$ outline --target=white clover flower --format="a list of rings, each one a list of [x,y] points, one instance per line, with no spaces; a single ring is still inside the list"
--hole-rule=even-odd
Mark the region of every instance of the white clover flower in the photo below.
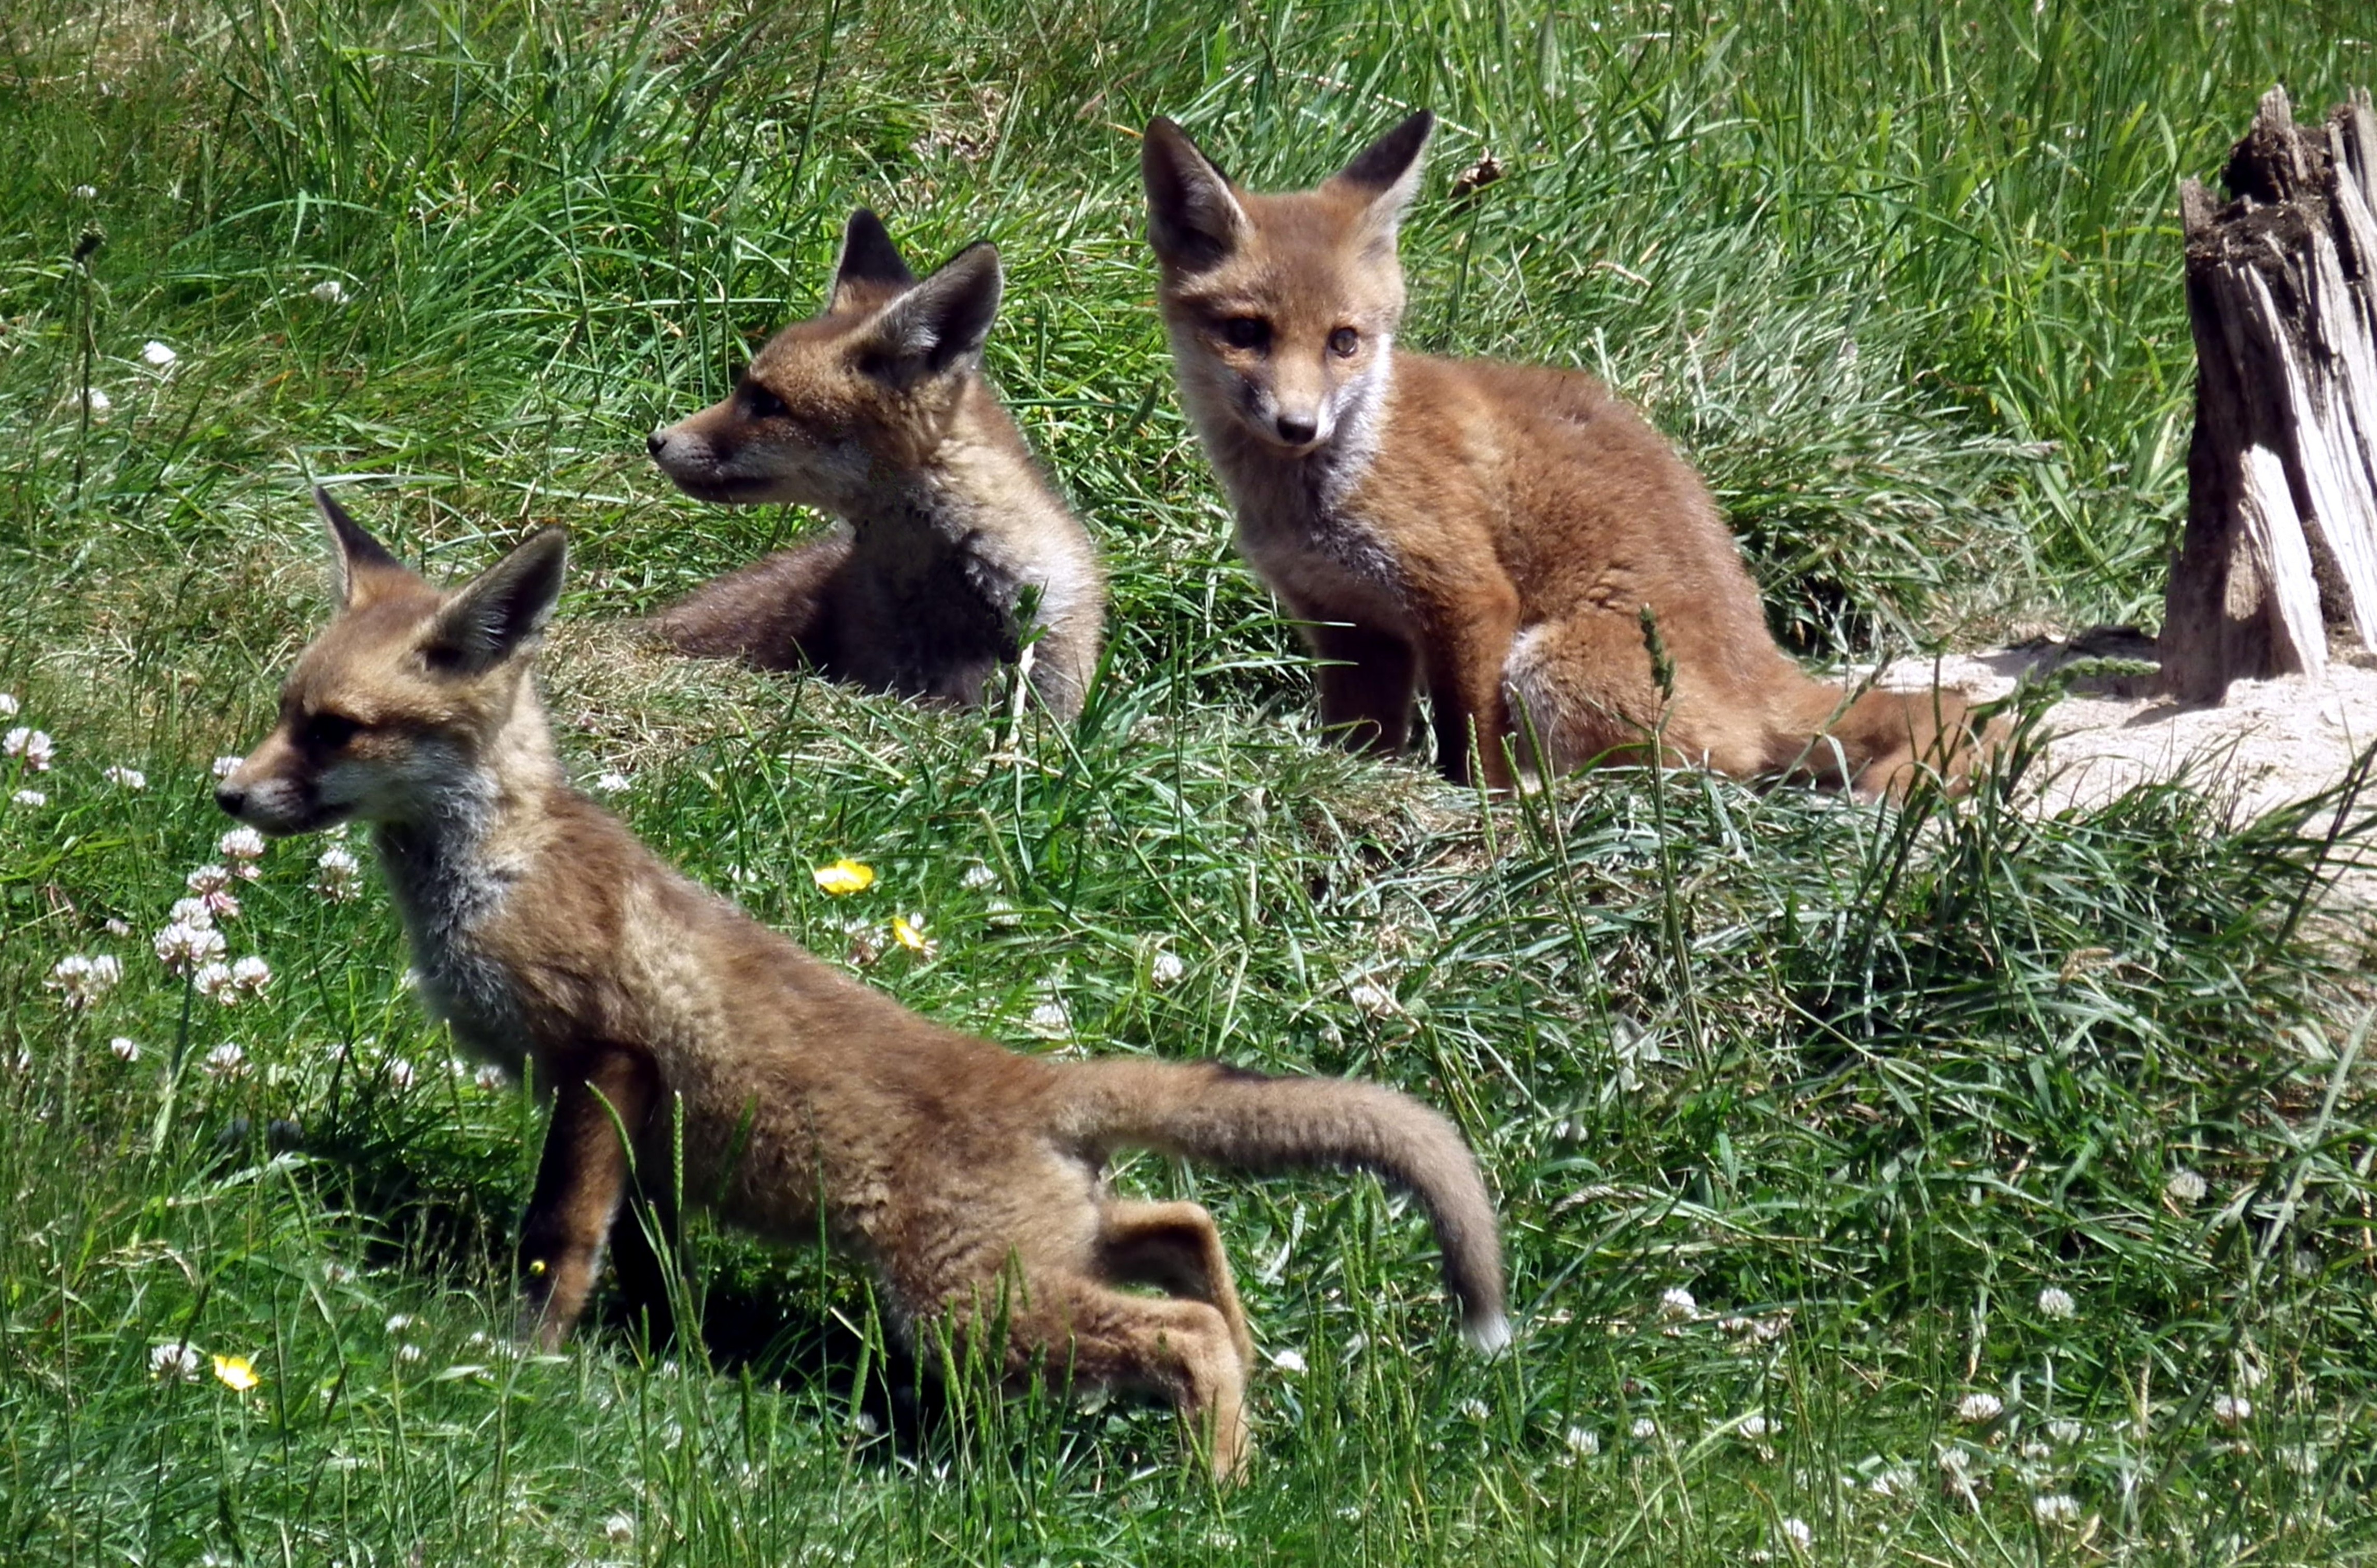
[[[1563,1444],[1571,1455],[1583,1458],[1595,1457],[1601,1451],[1601,1441],[1596,1431],[1579,1426],[1571,1425],[1567,1428],[1562,1438]]]
[[[129,938],[133,933],[133,929],[129,923],[118,918],[111,917],[103,921],[102,928],[109,935],[120,938]]]
[[[492,1063],[480,1065],[472,1075],[472,1081],[479,1089],[491,1092],[504,1088],[508,1084],[508,1077],[504,1069]]]
[[[59,992],[61,1004],[73,1012],[87,1009],[111,991],[121,979],[121,963],[114,956],[102,954],[95,956],[70,955],[60,959],[54,967],[44,987]]]
[[[395,1351],[395,1360],[400,1363],[416,1363],[424,1359],[425,1353],[421,1347],[409,1343],[400,1345]]]
[[[151,366],[161,370],[169,368],[176,362],[178,355],[175,350],[161,340],[149,339],[144,343],[139,352],[142,360]]]
[[[236,1042],[225,1041],[212,1049],[202,1061],[202,1068],[210,1077],[233,1079],[245,1075],[249,1066],[244,1051]]]
[[[2078,1442],[2083,1437],[2084,1430],[2080,1421],[2068,1418],[2060,1418],[2048,1422],[2045,1429],[2049,1439],[2054,1443],[2067,1447]]]
[[[266,840],[259,831],[251,826],[242,826],[224,833],[218,841],[218,852],[234,863],[233,869],[237,874],[252,878],[257,873],[243,862],[252,862],[261,858],[266,850]]]
[[[416,1078],[415,1069],[410,1062],[400,1057],[388,1060],[386,1070],[387,1078],[393,1087],[400,1090],[408,1090],[414,1085]]]
[[[137,1062],[141,1053],[141,1047],[130,1038],[118,1036],[110,1041],[110,1049],[118,1059],[126,1063]]]
[[[233,972],[229,965],[219,961],[202,964],[191,977],[193,985],[197,993],[214,1000],[226,1006],[234,1005],[238,1000],[238,993],[233,985]]]
[[[2035,1518],[2040,1525],[2065,1526],[2076,1523],[2082,1511],[2077,1500],[2068,1494],[2044,1493],[2033,1496],[2032,1504]]]
[[[11,798],[15,804],[29,808],[39,808],[47,806],[48,798],[45,792],[39,790],[27,788],[16,790]]]
[[[1284,1372],[1292,1373],[1302,1373],[1308,1370],[1308,1363],[1301,1353],[1291,1348],[1279,1350],[1272,1354],[1271,1360],[1274,1366]]]
[[[312,286],[308,291],[313,299],[323,303],[335,306],[344,304],[350,297],[342,282],[334,279],[325,279]]]
[[[2280,1446],[2276,1451],[2276,1457],[2282,1467],[2298,1476],[2308,1477],[2316,1475],[2321,1467],[2322,1455],[2318,1447],[2311,1444],[2289,1444]]]
[[[1052,997],[1034,1006],[1027,1018],[1027,1026],[1035,1032],[1048,1037],[1058,1037],[1069,1034],[1071,1028],[1069,1011],[1062,1000]]]
[[[624,1544],[632,1540],[636,1532],[636,1524],[632,1517],[620,1512],[606,1518],[603,1526],[605,1538],[615,1544]]]
[[[386,1332],[391,1336],[400,1335],[410,1329],[416,1323],[416,1318],[412,1314],[400,1313],[389,1316],[385,1322],[384,1326]]]
[[[1889,1498],[1904,1496],[1912,1491],[1916,1483],[1915,1472],[1910,1467],[1897,1466],[1885,1468],[1876,1473],[1868,1483],[1868,1490],[1877,1497]]]
[[[1959,1402],[1956,1412],[1959,1420],[1971,1424],[1983,1424],[1997,1420],[2003,1412],[2003,1402],[1999,1396],[1984,1392],[1966,1394]]]
[[[1630,1427],[1630,1434],[1635,1440],[1648,1442],[1657,1438],[1659,1430],[1655,1420],[1648,1417],[1636,1418]]]
[[[89,387],[84,390],[83,402],[92,415],[103,416],[112,410],[113,401],[109,394],[102,389],[96,387]]]
[[[272,976],[269,964],[261,956],[251,955],[235,961],[231,967],[231,983],[236,988],[254,995],[261,995],[269,985]]]
[[[233,755],[222,755],[216,758],[210,766],[210,771],[213,778],[220,781],[227,779],[244,764],[245,756]]]
[[[2208,1190],[2204,1178],[2192,1170],[2182,1169],[2172,1173],[2166,1182],[2164,1190],[2168,1197],[2182,1206],[2190,1206],[2203,1200]]]
[[[1781,1533],[1797,1551],[1806,1552],[1812,1547],[1813,1531],[1807,1522],[1796,1517],[1786,1517],[1780,1521]]]
[[[326,1262],[321,1269],[325,1283],[339,1285],[352,1282],[355,1277],[354,1269],[341,1263],[334,1260]]]
[[[95,200],[99,195],[98,188],[89,184],[82,184],[73,187],[71,194],[76,199],[87,201]]]
[[[0,737],[0,756],[20,759],[28,771],[38,773],[51,769],[54,754],[54,742],[46,732],[27,727],[19,727],[8,731],[5,737]]]
[[[626,792],[633,786],[627,775],[615,771],[605,771],[598,776],[593,784],[593,789],[598,792],[608,796]]]
[[[19,700],[12,694],[0,691],[0,719],[16,717],[20,711]]]
[[[332,844],[324,849],[317,861],[316,889],[328,902],[346,902],[355,896],[355,885],[360,870],[359,861],[352,852],[341,845]]]
[[[139,770],[124,766],[112,766],[103,770],[102,777],[107,782],[132,792],[145,791],[148,784],[145,774]]]
[[[2252,1417],[2253,1408],[2251,1400],[2242,1396],[2225,1393],[2215,1396],[2211,1407],[2214,1419],[2221,1425],[2233,1428],[2240,1425]]]
[[[2072,1318],[2076,1311],[2076,1302],[2070,1293],[2058,1287],[2049,1286],[2040,1289],[2037,1300],[2037,1309],[2041,1315],[2049,1319],[2065,1320]]]
[[[172,974],[189,975],[221,958],[227,948],[223,937],[210,924],[202,926],[177,920],[154,935],[152,944],[158,957]]]
[[[1664,1319],[1674,1320],[1689,1319],[1698,1312],[1697,1303],[1693,1294],[1688,1289],[1677,1286],[1663,1291],[1658,1301],[1658,1315]]]
[[[2034,1438],[2024,1441],[2016,1450],[2020,1457],[2033,1461],[2043,1461],[2052,1456],[2053,1450],[2051,1444],[2042,1439]]]
[[[1346,998],[1360,1011],[1372,1016],[1385,1016],[1399,1011],[1398,1001],[1390,990],[1366,979],[1348,987]]]
[[[1742,1419],[1737,1429],[1743,1437],[1755,1441],[1779,1433],[1780,1424],[1762,1414],[1752,1414]]]
[[[1471,1396],[1459,1401],[1455,1408],[1458,1412],[1473,1421],[1483,1422],[1488,1420],[1491,1415],[1490,1407],[1480,1397]]]
[[[196,868],[185,876],[185,885],[191,893],[202,897],[209,893],[228,887],[232,879],[232,873],[223,865],[211,863]]]
[[[401,991],[417,991],[422,983],[422,977],[417,968],[408,966],[398,976],[397,984]]]
[[[997,872],[985,862],[977,861],[969,865],[961,879],[962,886],[970,890],[982,890],[996,885],[999,880]]]
[[[1150,963],[1150,976],[1153,983],[1160,987],[1171,984],[1178,980],[1185,972],[1186,965],[1178,956],[1168,951],[1158,951]]]
[[[167,1342],[153,1345],[148,1360],[152,1378],[194,1382],[199,1376],[204,1359],[199,1351],[184,1342]]]
[[[202,896],[175,900],[169,916],[169,921],[198,929],[214,929],[218,914],[226,919],[237,918],[242,909],[236,897],[224,890]]]

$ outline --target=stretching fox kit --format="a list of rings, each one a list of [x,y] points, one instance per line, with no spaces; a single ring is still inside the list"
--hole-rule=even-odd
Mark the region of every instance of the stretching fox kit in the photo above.
[[[341,567],[343,607],[287,679],[276,725],[218,791],[222,809],[273,836],[367,821],[407,930],[424,999],[466,1045],[555,1087],[554,1115],[523,1231],[525,1326],[547,1346],[562,1341],[586,1304],[631,1180],[667,1192],[673,1143],[682,1135],[681,1191],[708,1194],[726,1220],[793,1244],[825,1232],[873,1269],[901,1333],[970,1332],[1002,1313],[1010,1377],[1041,1366],[1086,1384],[1140,1388],[1172,1399],[1225,1477],[1248,1452],[1243,1393],[1254,1349],[1214,1222],[1197,1204],[1131,1202],[1106,1192],[1101,1171],[1111,1149],[1144,1147],[1256,1170],[1318,1166],[1367,1168],[1415,1192],[1430,1215],[1469,1339],[1489,1350],[1508,1341],[1495,1215],[1471,1156],[1448,1121],[1401,1093],[1356,1081],[1266,1077],[1214,1063],[1057,1063],[1014,1053],[940,1027],[842,975],[675,872],[565,780],[531,673],[532,651],[562,584],[564,534],[547,529],[462,588],[442,593],[407,569],[317,491]]]
[[[758,352],[728,398],[651,434],[653,460],[684,491],[708,501],[805,504],[844,519],[825,536],[712,581],[654,619],[659,633],[687,653],[739,658],[767,670],[809,667],[869,687],[976,707],[998,665],[1027,658],[1030,686],[1045,710],[1064,721],[1077,717],[1098,657],[1105,600],[1103,572],[1088,535],[1047,484],[1019,433],[980,372],[980,352],[999,301],[1002,273],[993,246],[973,245],[918,283],[873,212],[861,208],[850,219],[826,311],[784,329]],[[1026,622],[1040,636],[1025,648]]]
[[[1396,247],[1398,222],[1415,188],[1431,115],[1410,117],[1315,190],[1269,196],[1240,190],[1167,119],[1151,122],[1141,148],[1161,302],[1183,398],[1236,512],[1238,542],[1320,656],[1320,718],[1356,744],[1394,753],[1405,743],[1417,686],[1428,693],[1441,771],[1467,780],[1473,746],[1488,783],[1511,782],[1509,742],[1557,769],[1642,754],[1655,726],[1674,755],[1743,778],[1798,770],[1868,793],[1902,792],[1922,765],[1969,753],[1963,702],[1944,695],[1845,694],[1805,676],[1772,640],[1755,588],[1703,482],[1644,420],[1595,378],[1578,372],[1426,357],[1393,345],[1405,297]],[[1664,704],[1645,651],[1642,610],[1652,609],[1674,666],[1673,702]],[[1548,755],[1534,754],[1514,709]]]

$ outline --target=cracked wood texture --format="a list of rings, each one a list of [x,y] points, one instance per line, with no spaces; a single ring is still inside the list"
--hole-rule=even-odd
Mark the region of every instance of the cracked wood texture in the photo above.
[[[2296,672],[2320,678],[2333,652],[2377,648],[2377,116],[2364,89],[2317,125],[2296,125],[2283,89],[2272,89],[2222,175],[2232,199],[2223,208],[2192,178],[2180,187],[2188,304],[2199,365],[2187,525],[2168,588],[2160,647],[2163,691],[2188,702],[2217,703],[2232,680]]]

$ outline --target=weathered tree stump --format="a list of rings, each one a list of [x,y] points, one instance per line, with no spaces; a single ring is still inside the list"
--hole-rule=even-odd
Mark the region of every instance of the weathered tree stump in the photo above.
[[[2219,702],[2231,680],[2301,672],[2318,678],[2337,647],[2377,648],[2377,115],[2365,90],[2332,112],[2324,126],[2297,126],[2283,89],[2272,89],[2223,173],[2233,200],[2221,208],[2195,179],[2181,185],[2188,303],[2199,364],[2195,425],[2189,458],[2190,505],[2183,540],[2168,583],[2159,651],[2163,692],[2189,702]]]

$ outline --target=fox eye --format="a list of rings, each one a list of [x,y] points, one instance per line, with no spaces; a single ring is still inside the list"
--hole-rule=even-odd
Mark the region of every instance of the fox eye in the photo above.
[[[1360,345],[1360,334],[1351,327],[1340,327],[1332,332],[1328,340],[1328,345],[1332,352],[1342,358],[1354,356]]]
[[[339,713],[324,711],[314,714],[305,722],[299,733],[300,743],[309,750],[330,752],[342,748],[363,727],[355,720]]]
[[[1260,349],[1270,341],[1271,330],[1267,322],[1257,316],[1234,316],[1224,319],[1219,325],[1220,334],[1224,343],[1233,348],[1244,350]]]
[[[788,411],[787,407],[780,398],[763,386],[756,384],[747,384],[742,390],[741,398],[747,416],[756,419],[771,419],[784,416]]]

